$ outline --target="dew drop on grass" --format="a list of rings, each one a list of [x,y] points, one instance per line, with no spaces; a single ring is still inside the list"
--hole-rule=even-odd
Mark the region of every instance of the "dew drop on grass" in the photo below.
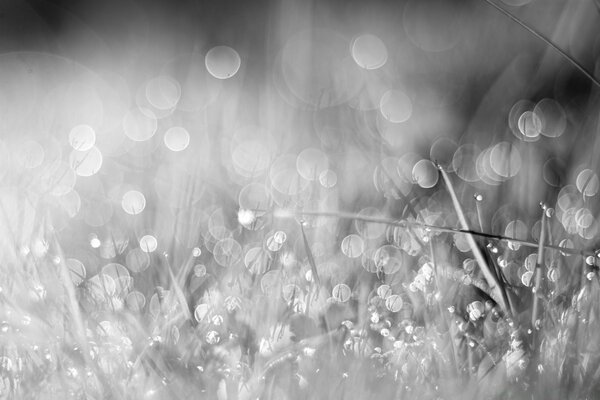
[[[335,285],[332,290],[332,297],[337,301],[342,303],[346,302],[350,299],[352,292],[351,288],[347,285],[342,283]]]
[[[386,46],[380,38],[371,34],[365,34],[358,37],[353,41],[351,49],[352,56],[355,62],[362,68],[369,70],[377,69],[383,66],[386,62],[388,58],[388,54]]]
[[[363,254],[364,248],[364,242],[362,238],[358,235],[354,234],[347,235],[342,241],[341,246],[342,253],[346,256],[350,258],[355,258],[359,257]]]

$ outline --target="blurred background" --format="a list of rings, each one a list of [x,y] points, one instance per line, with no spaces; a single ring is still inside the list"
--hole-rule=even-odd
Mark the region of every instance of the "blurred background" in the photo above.
[[[483,0],[333,1],[68,1],[0,0],[0,203],[2,207],[0,289],[27,312],[40,314],[39,302],[71,293],[83,312],[83,323],[113,321],[103,313],[125,310],[145,316],[130,338],[177,327],[183,332],[186,319],[192,319],[191,333],[201,328],[203,342],[213,346],[228,337],[218,318],[207,324],[205,317],[230,314],[247,302],[257,309],[229,324],[246,324],[264,338],[283,317],[286,307],[319,321],[303,329],[325,332],[345,319],[360,321],[373,284],[386,284],[402,303],[386,302],[386,312],[403,314],[397,321],[424,321],[415,310],[425,306],[406,293],[416,291],[428,251],[424,240],[381,225],[318,217],[304,218],[301,232],[296,221],[271,214],[273,208],[348,213],[364,217],[410,220],[454,229],[459,227],[456,212],[435,163],[449,173],[472,229],[535,243],[540,239],[541,201],[554,209],[549,244],[595,253],[599,240],[598,89],[593,82],[550,46]],[[593,0],[494,0],[499,5],[566,52],[596,79],[600,79],[600,4]],[[515,245],[500,249],[507,282],[530,295],[532,268],[522,266],[528,256]],[[462,235],[443,235],[435,252],[449,264],[464,262],[470,250]],[[571,288],[570,269],[579,262],[556,255],[548,258],[549,282]],[[63,293],[58,278],[39,268],[46,263],[66,269],[74,290]],[[173,295],[177,318],[165,311],[165,290]],[[312,283],[319,283],[323,301],[311,300]],[[444,307],[459,301],[460,295],[450,291],[444,298]],[[350,315],[339,308],[351,299],[359,304]],[[265,306],[274,286],[280,305]],[[13,304],[3,308],[3,322],[10,323]]]

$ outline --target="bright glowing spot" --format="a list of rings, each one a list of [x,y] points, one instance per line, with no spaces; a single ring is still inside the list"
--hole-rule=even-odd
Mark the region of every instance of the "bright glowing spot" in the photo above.
[[[157,249],[158,245],[157,239],[154,236],[150,235],[144,235],[139,241],[140,248],[145,252],[148,253],[154,252]]]
[[[412,102],[408,96],[399,90],[389,90],[382,95],[380,102],[380,110],[382,115],[389,121],[393,123],[399,123],[407,121],[411,117],[413,109]]]
[[[422,159],[415,164],[412,171],[412,175],[413,179],[417,184],[423,188],[431,188],[437,184],[439,176],[438,174],[438,170],[435,165],[430,160]]]
[[[91,149],[95,145],[96,139],[96,135],[94,129],[88,125],[82,124],[84,125],[78,125],[72,128],[69,134],[69,143],[73,149],[80,151],[86,151]]]
[[[195,257],[199,257],[202,253],[201,249],[198,247],[194,247],[192,251],[192,255]]]
[[[69,164],[78,176],[88,177],[97,173],[101,167],[103,162],[103,155],[97,147],[93,146],[90,150],[84,151],[72,150]]]
[[[239,70],[241,63],[241,59],[238,53],[233,49],[227,46],[217,46],[208,51],[205,58],[205,64],[209,73],[218,79],[227,79],[233,77]]]
[[[243,226],[249,226],[256,220],[256,216],[254,212],[252,210],[244,209],[240,209],[238,213],[238,222]]]
[[[353,43],[351,51],[352,52],[352,56],[356,63],[361,67],[368,70],[380,68],[386,63],[388,56],[387,48],[380,38],[371,34],[367,34],[357,37]]]
[[[184,150],[187,148],[190,142],[190,136],[188,132],[185,128],[181,127],[170,127],[165,134],[164,139],[165,146],[170,150],[176,152]]]
[[[146,204],[146,200],[144,196],[140,191],[132,190],[127,192],[123,195],[121,205],[124,211],[130,215],[134,215],[138,214],[144,210]]]
[[[169,110],[175,107],[181,95],[181,88],[178,82],[171,78],[166,76],[158,76],[147,82],[145,92],[148,102],[157,109],[162,110]]]
[[[90,246],[95,249],[99,248],[101,246],[101,242],[97,236],[98,235],[92,234],[90,237]]]
[[[136,108],[128,111],[123,118],[123,128],[127,137],[134,141],[145,141],[151,138],[155,133],[157,129],[157,119],[155,115],[151,110],[143,108]]]

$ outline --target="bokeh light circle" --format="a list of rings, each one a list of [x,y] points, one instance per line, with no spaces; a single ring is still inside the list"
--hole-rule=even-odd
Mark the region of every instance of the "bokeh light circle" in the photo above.
[[[145,197],[141,192],[134,190],[130,190],[123,195],[121,203],[123,210],[127,213],[131,215],[135,215],[141,213],[144,209],[146,205],[146,201]]]
[[[407,121],[411,117],[413,110],[413,105],[411,100],[404,92],[397,90],[389,90],[383,94],[380,100],[380,111],[384,118],[393,123],[399,123]]]
[[[233,48],[226,46],[216,46],[208,51],[205,58],[205,64],[206,68],[211,75],[218,79],[227,79],[233,77],[238,71],[241,65],[241,59],[238,53]]]
[[[164,136],[164,143],[167,148],[173,152],[177,152],[185,150],[189,146],[190,140],[190,134],[185,128],[177,126],[173,126],[167,130]]]
[[[368,70],[377,69],[383,66],[386,62],[388,58],[388,54],[386,46],[380,38],[371,34],[366,34],[358,37],[353,41],[351,51],[354,61],[361,67]]]
[[[153,137],[157,129],[158,124],[156,116],[151,110],[144,108],[134,108],[127,112],[123,119],[123,128],[127,137],[134,141],[146,141]]]
[[[82,124],[83,125],[78,125],[72,128],[69,134],[69,143],[74,150],[82,151],[86,151],[91,149],[95,145],[96,139],[96,135],[94,129],[88,125]]]
[[[87,151],[72,150],[69,160],[69,164],[78,176],[88,177],[97,173],[100,169],[103,163],[103,155],[97,147],[94,146]]]
[[[145,252],[147,253],[151,253],[157,250],[158,244],[157,238],[151,235],[145,235],[140,238],[139,243],[140,249]]]

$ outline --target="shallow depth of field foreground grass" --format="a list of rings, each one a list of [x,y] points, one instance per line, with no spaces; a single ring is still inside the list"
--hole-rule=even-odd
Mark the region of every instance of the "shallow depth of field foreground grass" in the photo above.
[[[0,399],[591,399],[600,397],[600,223],[599,215],[600,5],[596,0],[266,1],[9,1],[0,3]]]

